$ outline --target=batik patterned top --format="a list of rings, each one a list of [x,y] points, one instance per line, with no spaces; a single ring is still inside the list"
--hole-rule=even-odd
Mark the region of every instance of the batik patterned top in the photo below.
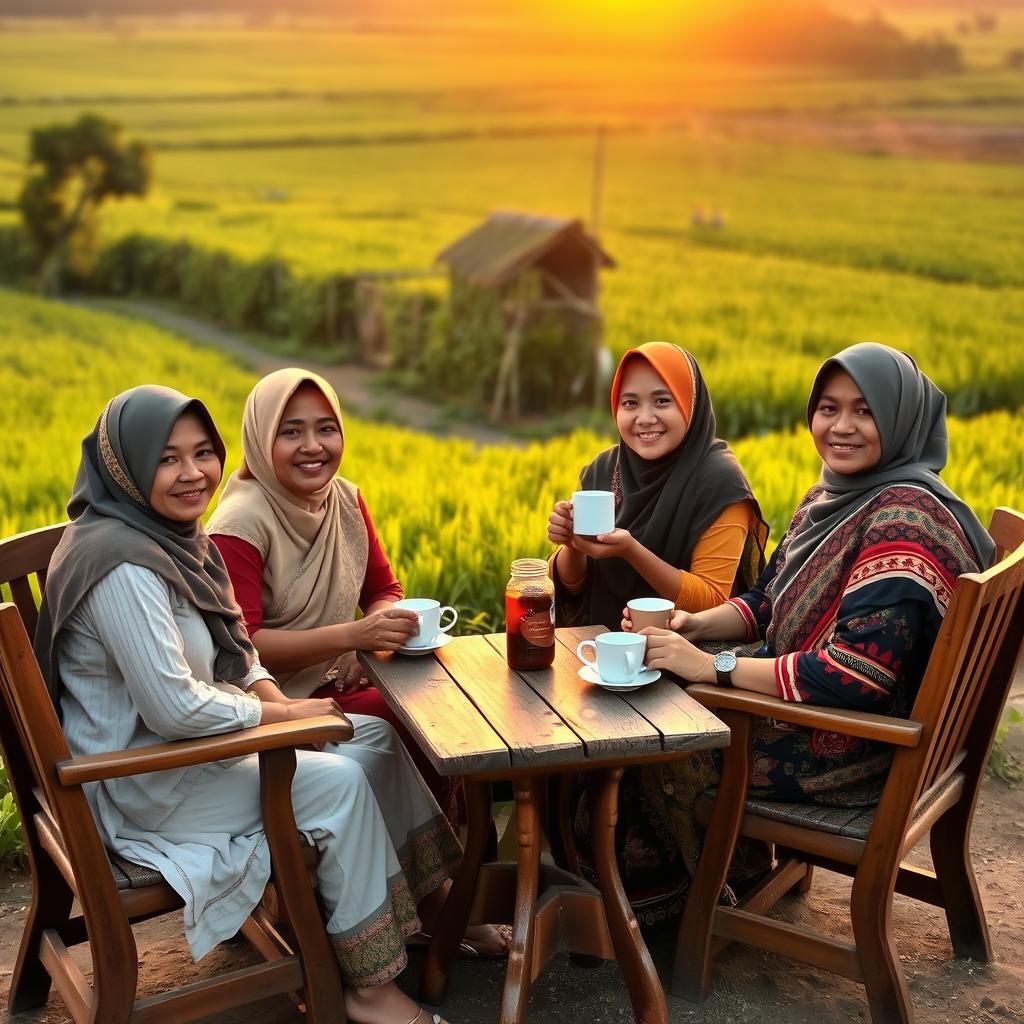
[[[955,517],[925,488],[901,484],[886,488],[858,509],[824,540],[783,593],[774,593],[774,582],[785,561],[790,541],[821,489],[816,487],[802,501],[787,532],[754,589],[730,601],[747,623],[748,640],[763,640],[762,656],[774,657],[779,698],[903,717],[910,711],[959,574],[980,569],[975,555]],[[786,799],[847,803],[871,802],[871,787],[861,785],[884,774],[890,759],[888,747],[839,734],[773,723],[756,742],[753,788]]]

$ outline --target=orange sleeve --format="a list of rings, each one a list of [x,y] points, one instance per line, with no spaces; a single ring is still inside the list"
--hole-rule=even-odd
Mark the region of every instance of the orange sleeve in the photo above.
[[[690,612],[696,612],[712,608],[728,600],[731,595],[739,563],[751,525],[751,502],[740,501],[725,508],[717,520],[707,528],[693,549],[689,571],[681,570],[681,587],[675,603],[677,607]]]

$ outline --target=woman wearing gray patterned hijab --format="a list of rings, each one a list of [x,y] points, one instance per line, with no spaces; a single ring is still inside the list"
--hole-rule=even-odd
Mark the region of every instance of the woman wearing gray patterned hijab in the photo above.
[[[163,578],[179,597],[199,609],[217,647],[216,668],[218,679],[231,680],[245,676],[253,662],[253,647],[245,631],[221,555],[210,542],[196,515],[189,519],[170,518],[153,507],[149,499],[168,438],[178,419],[191,412],[204,427],[219,469],[207,495],[204,509],[219,482],[225,456],[223,441],[203,403],[164,386],[140,386],[120,394],[106,405],[93,431],[82,441],[82,459],[68,508],[71,522],[53,556],[35,641],[36,655],[55,701],[59,698],[60,684],[56,666],[56,644],[63,626],[91,588],[118,565],[127,562],[147,568]]]
[[[847,348],[822,364],[811,389],[806,419],[822,464],[821,477],[800,502],[787,531],[754,589],[712,610],[673,618],[672,631],[654,631],[647,643],[648,664],[700,682],[724,682],[787,700],[904,717],[910,712],[958,576],[989,566],[995,545],[972,511],[939,477],[948,455],[944,395],[904,352],[868,342]],[[875,800],[892,756],[885,746],[824,731],[766,724],[755,738],[751,792],[778,800],[844,806],[871,804]],[[738,657],[724,652],[714,659],[694,644],[716,641],[759,643],[754,657]]]

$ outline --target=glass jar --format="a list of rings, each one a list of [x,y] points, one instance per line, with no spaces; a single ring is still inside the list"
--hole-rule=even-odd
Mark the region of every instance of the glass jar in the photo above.
[[[512,574],[505,591],[507,661],[510,667],[518,669],[538,669],[550,667],[555,656],[554,613],[554,583],[549,574],[547,561],[540,559],[526,558],[513,561],[511,568]]]

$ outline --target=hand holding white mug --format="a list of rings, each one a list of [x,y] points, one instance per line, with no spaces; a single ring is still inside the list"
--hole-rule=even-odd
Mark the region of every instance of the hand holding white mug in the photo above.
[[[673,614],[669,623],[669,628],[683,637],[691,641],[699,639],[701,630],[700,621],[697,615],[678,608]]]
[[[349,646],[358,650],[393,651],[406,644],[410,637],[416,634],[419,628],[419,619],[417,613],[392,607],[378,610],[348,625],[352,641]]]
[[[647,643],[645,663],[649,668],[669,671],[690,682],[713,682],[716,678],[713,656],[699,649],[681,635],[670,630],[647,627],[640,634],[647,637]]]
[[[561,500],[556,502],[549,518],[547,537],[552,544],[568,547],[573,547],[572,505],[571,501]]]

